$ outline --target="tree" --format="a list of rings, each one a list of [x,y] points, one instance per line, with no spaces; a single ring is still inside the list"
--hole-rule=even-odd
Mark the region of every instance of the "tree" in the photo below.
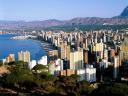
[[[78,75],[74,75],[70,76],[61,76],[59,80],[61,82],[60,86],[61,85],[60,87],[64,89],[67,94],[70,95],[77,94],[75,90],[77,86],[77,82],[76,81],[78,77],[76,76]]]
[[[81,76],[77,75],[74,74],[70,76],[74,81],[77,81],[81,78],[79,77]]]
[[[103,84],[98,87],[98,89],[94,90],[91,95],[92,96],[127,96],[128,94],[128,86],[124,84],[119,83],[115,83],[111,84],[112,83],[108,84]]]
[[[41,64],[36,64],[38,65],[34,66],[32,70],[33,70],[37,73],[39,73],[43,72],[48,73],[48,68],[45,66]]]
[[[16,69],[20,69],[23,68],[28,69],[28,67],[27,62],[19,61],[12,61],[14,62],[10,62],[8,63],[10,70],[11,71],[12,71]]]
[[[89,95],[94,89],[94,88],[90,86],[89,82],[88,82],[84,80],[79,83],[79,88],[78,86],[79,90],[79,93],[86,95]]]
[[[108,77],[106,78],[112,79],[113,77],[113,66],[107,66],[109,67],[104,70],[104,75],[103,73],[104,77]]]
[[[3,61],[1,59],[0,61],[0,66],[4,65],[3,64]]]
[[[6,79],[9,84],[12,83],[10,84],[14,84],[14,86],[20,88],[21,84],[22,86],[24,82],[25,83],[27,81],[32,82],[34,78],[32,72],[26,69],[15,69],[17,70],[13,70],[10,74],[8,74]]]

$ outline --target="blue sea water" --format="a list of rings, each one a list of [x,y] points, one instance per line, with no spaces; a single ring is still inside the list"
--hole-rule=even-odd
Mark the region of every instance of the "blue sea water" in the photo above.
[[[9,39],[12,37],[17,35],[7,34],[2,35],[4,34],[0,35],[0,59],[6,58],[9,54],[15,54],[15,59],[18,60],[18,52],[23,51],[27,51],[25,50],[29,51],[31,56],[30,55],[32,61],[33,60],[39,60],[42,56],[46,55],[46,53],[44,49],[42,48],[41,43],[40,41],[30,39],[26,40],[15,40]]]

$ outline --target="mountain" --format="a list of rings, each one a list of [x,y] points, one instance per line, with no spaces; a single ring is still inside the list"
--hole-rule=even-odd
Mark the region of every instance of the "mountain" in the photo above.
[[[27,22],[23,21],[0,21],[0,29],[23,29],[24,27],[24,29],[28,28],[29,29],[34,28],[32,29],[37,28],[45,28],[53,26],[58,26],[63,25],[63,22],[58,20],[52,19],[51,20],[37,21],[31,21]]]
[[[128,17],[128,6],[127,6],[120,15],[120,17]]]
[[[128,5],[122,12],[119,16],[111,17],[113,18],[107,18],[91,17],[80,17],[74,18],[70,20],[64,20],[62,21],[54,19],[47,20],[41,21],[32,21],[28,22],[24,21],[0,21],[0,29],[24,29],[22,28],[27,29],[36,29],[41,28],[39,29],[46,28],[54,26],[61,26],[76,25],[94,25],[92,24],[99,25],[115,25],[128,24]]]
[[[128,24],[128,18],[106,18],[92,17],[87,17],[85,18],[75,18],[71,20],[69,20],[67,24],[71,24],[69,25],[74,24],[78,24],[76,25],[80,24],[85,25],[90,25],[94,24],[98,25],[96,24],[101,25],[106,25],[104,24],[108,25],[119,24]]]
[[[77,24],[88,25],[89,24],[90,25],[94,24],[98,24],[102,25],[100,24],[104,25],[108,24],[106,25],[113,25],[118,24],[116,25],[123,24],[128,24],[128,6],[125,8],[124,9],[119,16],[117,16],[110,18],[106,18],[92,17],[80,18],[76,18],[69,20],[67,24],[71,24],[69,25],[73,24]]]

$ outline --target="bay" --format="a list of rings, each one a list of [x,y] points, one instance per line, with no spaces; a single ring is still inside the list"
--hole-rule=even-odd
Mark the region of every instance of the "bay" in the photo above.
[[[7,34],[3,34],[1,35],[0,36],[0,59],[6,58],[9,54],[15,54],[15,59],[18,60],[18,52],[22,51],[26,51],[26,50],[30,52],[30,56],[31,60],[39,60],[42,56],[46,55],[46,53],[44,49],[42,48],[41,43],[40,41],[30,39],[22,40],[14,40],[10,39],[11,37],[16,36],[18,35]]]

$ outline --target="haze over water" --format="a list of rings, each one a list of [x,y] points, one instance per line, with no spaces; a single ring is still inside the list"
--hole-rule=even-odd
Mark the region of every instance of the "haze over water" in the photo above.
[[[18,52],[22,50],[23,51],[29,50],[28,51],[30,52],[31,56],[31,60],[36,59],[34,60],[39,60],[42,56],[46,54],[46,53],[43,49],[41,45],[41,42],[36,40],[29,40],[31,39],[27,40],[11,40],[10,38],[16,35],[7,34],[3,34],[5,35],[0,35],[0,59],[6,58],[9,54],[15,54],[15,59],[18,60]]]

